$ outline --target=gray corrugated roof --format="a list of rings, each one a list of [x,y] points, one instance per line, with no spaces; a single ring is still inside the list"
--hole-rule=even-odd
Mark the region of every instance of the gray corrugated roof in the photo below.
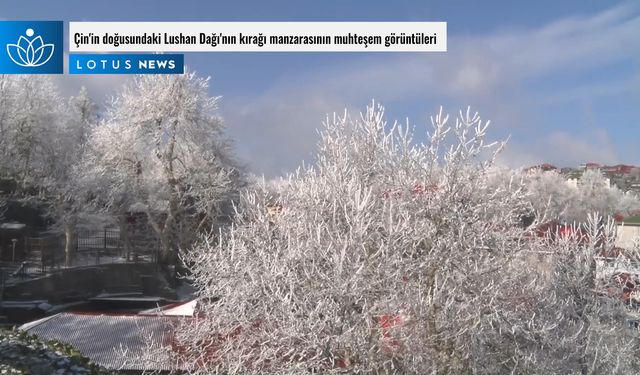
[[[111,370],[160,370],[167,371],[179,369],[168,359],[154,358],[153,368],[148,368],[149,364],[144,365],[140,360],[148,351],[150,338],[156,343],[166,343],[165,337],[171,333],[172,322],[177,318],[157,316],[134,316],[93,315],[73,313],[61,313],[52,317],[23,325],[19,328],[46,340],[57,340],[72,345],[93,362]],[[126,355],[122,354],[122,349],[126,349]]]

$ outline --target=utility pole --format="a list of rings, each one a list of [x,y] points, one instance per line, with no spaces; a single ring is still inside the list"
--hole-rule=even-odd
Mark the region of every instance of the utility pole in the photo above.
[[[14,239],[11,240],[12,244],[12,263],[15,263],[15,250],[16,244],[18,240],[14,238]]]

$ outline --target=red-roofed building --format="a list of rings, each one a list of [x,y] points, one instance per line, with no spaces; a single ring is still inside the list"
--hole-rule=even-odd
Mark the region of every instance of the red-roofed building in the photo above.
[[[557,167],[551,164],[547,163],[542,163],[544,164],[536,165],[532,166],[525,169],[525,172],[533,172],[538,170],[545,171],[557,171],[558,169]]]
[[[617,164],[619,165],[611,166],[606,166],[602,168],[602,171],[604,172],[613,173],[611,174],[625,175],[629,174],[633,170],[634,166],[629,165]]]
[[[588,169],[598,169],[602,166],[600,164],[592,162],[589,162],[585,164],[585,168]]]

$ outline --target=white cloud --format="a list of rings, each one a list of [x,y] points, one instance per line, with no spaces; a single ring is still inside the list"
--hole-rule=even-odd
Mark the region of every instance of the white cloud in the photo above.
[[[85,87],[89,95],[98,103],[104,103],[117,93],[124,83],[132,77],[128,75],[109,75],[95,74],[87,75],[79,74],[77,75],[66,74],[62,75],[54,75],[53,79],[59,88],[63,96],[72,96],[77,94],[81,87]],[[68,66],[68,53],[64,54],[64,65]]]
[[[393,110],[394,102],[423,102],[421,117],[411,119],[412,123],[421,126],[430,110],[444,104],[454,111],[460,106],[470,105],[492,120],[499,133],[505,135],[532,126],[526,119],[544,111],[544,107],[628,92],[640,94],[640,72],[630,79],[610,79],[604,82],[591,82],[587,80],[559,89],[551,84],[531,90],[526,88],[528,82],[550,82],[552,75],[574,75],[621,61],[637,60],[640,55],[640,44],[637,39],[640,28],[640,15],[638,6],[622,5],[593,15],[565,18],[537,28],[499,31],[488,34],[462,37],[456,36],[450,28],[448,53],[348,55],[338,64],[307,72],[298,72],[282,79],[263,92],[222,98],[221,109],[240,154],[256,173],[281,174],[298,166],[302,160],[312,161],[318,139],[316,130],[326,115],[347,108],[356,113],[374,98]],[[585,134],[603,133],[603,137],[591,136],[586,138],[559,131],[535,139],[519,140],[515,136],[507,151],[510,161],[526,165],[548,160],[552,154],[555,162],[566,164],[591,160],[616,160],[620,157],[605,139],[606,131],[585,127]],[[66,75],[55,77],[64,95],[74,95],[84,85],[97,102],[102,102],[113,95],[129,77],[124,75]],[[568,151],[553,155],[553,150],[561,148]],[[603,152],[600,157],[593,152]]]
[[[499,157],[498,163],[512,167],[530,166],[548,162],[554,164],[559,167],[574,166],[587,162],[613,165],[621,162],[619,150],[616,148],[605,129],[594,129],[587,132],[554,131],[533,143],[511,142]]]
[[[98,103],[103,103],[116,94],[117,92],[130,77],[126,75],[58,75],[54,77],[54,81],[60,89],[62,94],[66,96],[71,96],[75,95],[79,92],[80,88],[84,86],[91,97]]]
[[[504,134],[511,127],[524,126],[526,117],[543,109],[545,105],[630,91],[638,92],[638,86],[628,79],[603,83],[584,83],[557,91],[553,86],[538,88],[536,92],[524,88],[527,82],[548,79],[547,75],[575,74],[609,64],[636,58],[640,55],[640,45],[637,41],[640,19],[637,6],[624,5],[594,15],[562,19],[536,29],[504,31],[470,37],[449,36],[449,51],[445,54],[392,54],[352,58],[349,62],[312,72],[305,76],[288,77],[254,98],[237,97],[222,104],[231,132],[248,163],[257,173],[279,174],[296,166],[313,152],[318,138],[315,131],[326,113],[339,112],[346,107],[362,108],[373,98],[384,103],[420,99],[433,108],[444,102],[481,107],[483,116],[491,118]],[[598,135],[583,138],[561,131],[518,145],[513,143],[509,149],[520,148],[519,156],[511,158],[525,164],[543,161],[551,155],[564,164],[588,160],[613,161],[619,159],[604,130],[585,129],[585,133]],[[422,118],[412,121],[420,124]]]
[[[230,102],[223,100],[222,105],[223,113],[229,134],[235,141],[236,146],[241,158],[248,162],[252,170],[269,175],[283,174],[294,169],[300,165],[303,160],[312,161],[316,148],[317,138],[317,129],[330,111],[344,107],[344,102],[310,92],[306,92],[301,100],[296,100],[276,94],[262,97],[248,104]]]
[[[510,73],[525,77],[533,77],[543,74],[566,69],[579,70],[590,68],[605,63],[638,56],[640,46],[637,42],[637,35],[640,28],[640,17],[637,6],[622,5],[592,16],[575,17],[559,20],[536,30],[528,30],[518,31],[507,34],[496,34],[485,39],[492,52],[496,53],[496,58],[504,61]]]

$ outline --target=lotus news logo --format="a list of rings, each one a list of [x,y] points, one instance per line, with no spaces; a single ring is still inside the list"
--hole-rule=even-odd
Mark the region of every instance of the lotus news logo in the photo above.
[[[43,40],[41,36],[34,36],[34,30],[30,28],[25,31],[27,38],[21,35],[17,43],[15,44],[7,44],[7,51],[12,61],[18,65],[24,67],[37,67],[46,64],[51,58],[55,49],[54,44],[44,44]]]
[[[0,46],[6,45],[6,55],[0,59],[0,73],[31,74],[63,74],[62,42],[63,36],[63,21],[1,21],[0,26]]]

